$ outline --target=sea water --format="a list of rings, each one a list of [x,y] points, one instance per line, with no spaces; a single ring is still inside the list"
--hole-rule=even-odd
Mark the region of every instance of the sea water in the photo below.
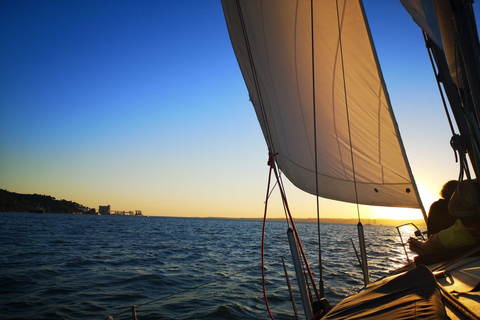
[[[108,316],[118,319],[132,319],[131,307],[135,305],[138,319],[267,319],[261,279],[261,243],[262,221],[254,220],[80,215],[58,214],[0,213],[0,319],[104,319]],[[363,288],[363,276],[352,245],[352,238],[358,250],[357,225],[339,224],[322,224],[320,232],[325,295],[332,305]],[[284,257],[297,302],[301,301],[297,293],[295,276],[286,234],[287,222],[267,221],[265,255],[265,276],[269,304],[275,319],[293,319],[293,313],[281,258]],[[365,225],[365,233],[370,275],[373,280],[383,277],[390,271],[406,263],[406,257],[395,227]],[[316,223],[296,223],[313,273],[318,285],[319,273],[318,227]]]

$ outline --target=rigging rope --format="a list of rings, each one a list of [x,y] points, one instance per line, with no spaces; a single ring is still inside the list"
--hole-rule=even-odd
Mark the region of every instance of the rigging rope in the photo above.
[[[450,144],[454,152],[456,162],[459,162],[460,168],[457,188],[459,189],[460,199],[463,205],[467,207],[470,207],[477,203],[477,194],[476,190],[473,186],[473,184],[466,155],[467,155],[467,149],[464,140],[461,135],[456,133],[453,124],[447,105],[442,88],[440,84],[441,82],[446,86],[441,76],[440,69],[435,63],[435,59],[433,57],[433,49],[430,43],[431,41],[424,31],[423,36],[434,74],[435,74],[437,85],[450,128],[452,135],[450,142]],[[462,182],[464,179],[464,174],[466,174],[470,189],[471,195],[470,201],[467,201],[463,194]],[[464,108],[461,108],[461,110],[468,126],[468,131],[472,131],[468,121],[468,117]],[[472,150],[476,149],[475,141],[471,138]],[[475,162],[477,158],[474,152],[474,156]]]
[[[438,89],[440,93],[441,98],[447,118],[451,131],[452,135],[455,135],[455,132],[452,120],[449,112],[447,106],[443,90],[441,89],[439,76],[439,71],[435,66],[434,60],[432,56],[431,46],[429,44],[429,40],[424,31],[423,35],[429,57],[437,82]]]
[[[282,200],[286,209],[291,225],[293,231],[302,255],[309,277],[317,299],[320,300],[320,296],[314,280],[313,275],[309,266],[307,258],[300,238],[295,224],[289,208],[287,199],[283,189],[280,185],[279,191],[280,190]],[[275,162],[273,160],[274,155],[270,154],[270,159],[269,163],[273,169],[273,172],[277,181],[280,179],[277,170],[275,166]]]
[[[338,33],[338,37],[340,53],[340,57],[342,69],[343,82],[343,86],[345,102],[346,118],[348,131],[350,151],[352,168],[353,179],[355,195],[357,210],[358,221],[360,222],[360,211],[359,206],[357,186],[355,166],[354,159],[352,139],[350,122],[349,113],[348,99],[347,95],[346,82],[344,60],[343,54],[342,35],[342,28],[340,18],[338,0],[336,2],[337,17]],[[344,3],[343,14],[345,11],[346,3]]]
[[[240,0],[237,0],[236,3],[243,34],[247,51],[249,63],[250,63],[251,71],[255,86],[255,90],[258,96],[258,100],[259,106],[261,113],[262,119],[261,119],[265,127],[266,140],[269,148],[269,152],[275,152],[273,142],[271,136],[266,114],[263,102],[263,98],[255,66],[246,27],[241,7]]]
[[[341,69],[343,80],[343,90],[345,102],[346,119],[348,131],[348,135],[350,151],[353,179],[355,198],[358,220],[357,228],[359,239],[362,261],[362,267],[365,285],[369,284],[369,279],[367,259],[364,236],[363,227],[361,222],[356,175],[353,146],[351,129],[347,89],[343,51],[342,34],[342,25],[346,7],[346,1],[344,2],[342,15],[342,19],[341,21],[340,16],[338,0],[336,2],[336,7],[338,31],[338,45],[340,52]],[[358,2],[361,6],[361,1]]]
[[[260,110],[261,120],[263,123],[265,130],[266,139],[269,149],[270,156],[269,161],[270,169],[267,193],[267,198],[265,204],[265,209],[264,222],[266,219],[266,212],[269,195],[269,190],[272,168],[273,170],[281,193],[287,224],[289,220],[296,239],[303,257],[313,287],[318,300],[324,295],[321,258],[321,251],[319,246],[319,260],[321,280],[320,281],[322,295],[320,296],[317,289],[309,266],[296,228],[287,203],[282,181],[276,169],[273,155],[275,152],[274,146],[270,132],[266,112],[264,107],[262,94],[254,62],[253,56],[243,15],[240,0],[237,0],[236,3],[243,34],[248,57],[250,64],[252,75],[258,100],[258,107]],[[317,216],[319,222],[318,181],[318,175],[316,174],[317,184]],[[312,45],[313,43],[313,1],[312,3]],[[262,236],[262,266],[263,264],[263,253],[264,233]],[[317,156],[317,143],[315,140],[315,159]],[[264,294],[268,309],[268,302],[264,288]],[[317,162],[317,158],[315,161],[316,171],[318,173]],[[320,228],[318,232],[320,247]],[[264,271],[262,267],[262,278],[264,278],[263,272]],[[313,92],[315,95],[315,89],[313,86]],[[273,320],[273,318],[269,309],[269,313]],[[314,78],[314,71],[311,76]],[[312,56],[312,61],[314,60],[314,56]],[[265,229],[265,221],[264,223],[264,231]],[[316,128],[314,130],[316,133]]]
[[[268,180],[267,187],[267,193],[265,202],[264,215],[262,233],[261,256],[262,278],[262,285],[263,289],[264,299],[268,313],[271,319],[274,320],[274,318],[271,312],[266,291],[265,273],[264,262],[264,252],[265,234],[266,220],[268,203],[271,178],[272,172],[274,165],[274,164],[269,163],[274,160],[270,156],[268,164],[270,165],[270,167]]]
[[[299,245],[315,292],[318,300],[320,298],[310,269],[296,228],[289,210],[281,179],[276,170],[273,155],[275,152],[273,142],[271,136],[263,101],[262,94],[254,63],[253,57],[249,41],[246,27],[241,7],[240,0],[237,0],[236,3],[246,47],[249,61],[251,67],[251,71],[255,86],[255,90],[257,94],[261,117],[265,128],[266,138],[269,149],[270,158],[269,159],[269,164],[271,169],[269,175],[269,185],[270,185],[271,170],[273,169],[281,193],[285,214],[286,212],[287,223],[290,220],[296,238]],[[265,213],[264,220],[266,220],[266,211],[268,200],[268,196],[269,186],[267,191],[267,199],[265,203]],[[262,266],[263,264],[263,247],[264,235],[262,235]],[[265,288],[264,286],[264,294],[268,309],[268,301],[266,297]],[[269,315],[273,318],[269,310]],[[262,275],[264,271],[262,267]],[[288,213],[289,218],[287,216]]]
[[[323,298],[324,296],[323,266],[322,261],[321,239],[320,216],[319,188],[318,171],[317,133],[316,108],[316,101],[315,78],[315,56],[314,33],[314,9],[313,0],[311,0],[311,33],[312,55],[312,95],[313,103],[314,145],[314,151],[315,155],[314,159],[315,165],[316,207],[317,217],[318,248],[319,272],[319,277],[320,297]]]
[[[276,168],[274,159],[275,155],[270,154],[268,164],[270,167],[269,172],[269,176],[267,186],[264,214],[262,233],[261,257],[262,261],[262,283],[265,303],[266,303],[267,310],[272,320],[274,320],[271,310],[269,306],[268,298],[266,292],[265,272],[264,265],[264,254],[265,232],[266,220],[269,196],[270,194],[270,188],[272,172],[273,172],[278,183],[279,188],[286,213],[289,217],[290,223],[296,239],[298,247],[302,255],[309,278],[315,293],[318,300],[320,300],[320,296],[314,281],[313,275],[310,268],[297,230],[289,209],[288,203],[283,189],[283,186],[280,182],[280,178]]]

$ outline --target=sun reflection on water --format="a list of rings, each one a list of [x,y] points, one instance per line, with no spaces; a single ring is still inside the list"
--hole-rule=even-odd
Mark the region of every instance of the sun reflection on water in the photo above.
[[[395,240],[398,245],[394,249],[392,247],[390,260],[392,269],[396,269],[401,267],[408,263],[408,260],[413,261],[413,259],[417,254],[409,249],[408,244],[408,239],[412,237],[417,238],[416,234],[417,228],[412,224],[407,224],[405,225],[397,226],[397,234]],[[407,254],[408,256],[409,259],[407,259]]]
[[[422,211],[419,209],[403,208],[389,207],[372,207],[372,216],[378,219],[382,219],[405,220],[414,220],[423,219]]]

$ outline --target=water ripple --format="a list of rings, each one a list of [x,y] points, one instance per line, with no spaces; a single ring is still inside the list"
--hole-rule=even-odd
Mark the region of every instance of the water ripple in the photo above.
[[[0,318],[37,319],[99,319],[126,311],[114,319],[130,319],[130,307],[137,304],[138,319],[263,319],[267,317],[263,299],[260,263],[260,245],[262,222],[253,220],[201,219],[146,217],[62,215],[53,214],[0,213],[0,298],[3,303]],[[363,288],[363,277],[350,240],[357,241],[356,225],[326,224],[321,228],[323,271],[326,294],[332,304]],[[266,285],[272,310],[277,319],[289,319],[293,317],[281,259],[284,255],[291,282],[295,286],[295,275],[291,261],[284,222],[271,222],[267,225],[265,260]],[[391,227],[365,226],[371,277],[375,279],[381,278],[394,268],[406,262],[404,251],[399,244],[396,229]],[[315,279],[319,276],[318,263],[317,226],[309,223],[297,223]]]

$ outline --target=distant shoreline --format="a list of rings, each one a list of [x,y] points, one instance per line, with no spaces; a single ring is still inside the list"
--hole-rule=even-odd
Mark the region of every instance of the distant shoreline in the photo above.
[[[411,220],[405,220],[385,219],[382,218],[378,219],[361,219],[362,224],[367,225],[378,225],[397,226],[408,223],[413,223],[418,227],[422,226],[426,226],[425,221],[421,219]],[[341,218],[320,218],[320,223],[328,223],[351,224],[358,224],[358,219],[353,218],[349,219]],[[294,219],[299,222],[317,222],[317,218],[306,218],[302,219]],[[283,220],[283,219],[277,219],[279,220]],[[273,220],[278,220],[276,219],[272,219]]]
[[[379,219],[362,219],[361,221],[363,225],[375,225],[394,226],[398,226],[409,223],[412,223],[418,227],[426,227],[425,221],[420,219],[412,220]],[[264,218],[256,218],[234,217],[189,217],[175,216],[143,215],[143,217],[175,218],[190,219],[220,219],[243,220],[253,220],[262,221]],[[354,225],[358,224],[358,219],[352,218],[321,218],[320,221],[321,223],[330,224],[349,224]],[[316,223],[318,219],[314,218],[297,218],[293,221],[298,222]],[[286,218],[267,218],[267,221],[284,221]],[[28,213],[30,212],[12,211],[6,211],[4,212],[21,213]],[[59,213],[49,212],[47,214],[57,214]],[[101,215],[104,216],[118,216],[116,215]],[[62,213],[65,214],[76,214],[74,213]],[[37,214],[36,212],[31,214]],[[124,216],[130,216],[129,214]]]
[[[363,225],[378,225],[393,226],[397,226],[409,223],[413,223],[418,227],[426,227],[425,221],[421,219],[408,220],[408,219],[399,220],[391,219],[385,219],[382,218],[378,219],[362,219],[361,221]],[[263,218],[256,218],[234,217],[192,217],[170,216],[161,216],[151,215],[151,217],[177,218],[206,219],[224,219],[247,220],[261,220],[262,222]],[[343,224],[358,224],[358,219],[354,218],[320,218],[320,223]],[[294,222],[301,222],[316,223],[318,219],[314,218],[294,218]],[[267,218],[267,221],[284,221],[286,218]]]
[[[79,214],[98,215],[95,209],[88,208],[75,202],[62,199],[58,200],[51,196],[36,194],[20,194],[0,189],[0,212],[13,212],[54,213]],[[363,225],[374,225],[397,226],[411,222],[418,227],[426,227],[425,221],[420,219],[412,220],[403,219],[401,220],[379,218],[377,219],[361,219]],[[189,217],[153,215],[140,215],[143,216],[181,218],[221,219],[256,220],[264,220],[260,217],[256,218],[236,217]],[[320,218],[320,223],[353,224],[357,224],[359,219],[353,218]],[[317,223],[317,218],[295,218],[295,222],[302,222]],[[269,221],[284,221],[286,218],[268,218]]]

